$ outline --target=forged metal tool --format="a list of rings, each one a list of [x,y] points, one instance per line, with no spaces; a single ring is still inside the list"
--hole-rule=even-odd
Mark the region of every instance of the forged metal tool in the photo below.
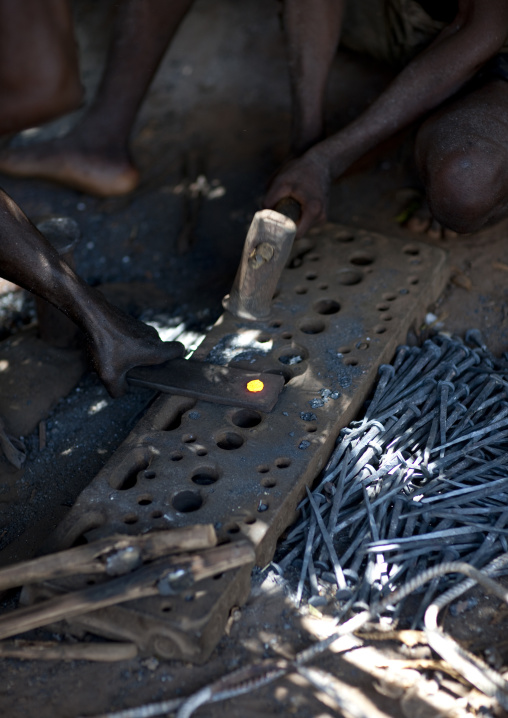
[[[190,588],[195,582],[241,566],[254,563],[254,550],[247,541],[239,541],[234,544],[210,548],[200,553],[182,554],[160,559],[124,575],[113,578],[105,583],[99,583],[80,591],[72,592],[25,607],[16,609],[0,617],[0,639],[8,638],[17,634],[61,620],[77,616],[106,607],[149,596],[171,596]]]
[[[165,556],[186,551],[194,551],[214,547],[217,541],[213,525],[203,524],[181,529],[152,532],[138,536],[118,535],[66,550],[19,563],[0,569],[0,592],[23,585],[82,573],[87,574],[103,573],[113,577],[128,573],[143,563]]]
[[[139,366],[129,371],[127,379],[130,384],[151,388],[167,393],[191,397],[216,403],[248,408],[256,408],[267,413],[272,410],[284,385],[284,376],[248,371],[241,369],[192,360],[174,359],[163,364],[152,366]]]
[[[230,293],[223,300],[223,306],[236,317],[249,320],[265,319],[269,316],[273,297],[282,272],[290,256],[296,231],[296,224],[301,212],[300,204],[289,196],[277,203],[276,211],[264,210],[255,214],[246,239],[241,262]],[[268,413],[273,409],[284,384],[283,376],[254,373],[228,367],[182,360],[172,360],[162,365],[136,367],[129,372],[127,378],[129,383],[159,390],[168,393],[186,396],[227,405],[259,409]]]

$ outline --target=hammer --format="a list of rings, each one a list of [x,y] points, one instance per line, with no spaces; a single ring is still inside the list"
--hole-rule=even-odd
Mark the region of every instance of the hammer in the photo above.
[[[289,257],[297,229],[296,224],[301,214],[301,204],[292,197],[285,197],[278,202],[274,210],[262,210],[255,214],[248,232],[238,270],[230,293],[223,298],[223,307],[237,318],[248,320],[263,320],[269,316],[272,300],[283,269]]]

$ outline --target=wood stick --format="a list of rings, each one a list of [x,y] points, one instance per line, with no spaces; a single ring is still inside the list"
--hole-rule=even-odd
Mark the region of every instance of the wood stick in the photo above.
[[[218,541],[212,524],[201,524],[185,528],[159,531],[137,536],[116,535],[82,546],[16,564],[0,570],[0,592],[12,588],[27,584],[83,573],[107,573],[114,575],[126,573],[138,563],[156,559],[169,554],[203,549],[215,546]]]
[[[255,214],[246,238],[240,264],[230,294],[223,298],[223,307],[238,318],[249,320],[260,320],[269,317],[273,297],[283,269],[288,259],[296,232],[296,225],[292,220],[277,212],[270,210],[263,210]]]
[[[24,608],[17,609],[0,617],[0,640],[53,622],[69,618],[120,603],[159,594],[170,595],[189,588],[194,582],[249,563],[254,563],[255,557],[253,546],[247,542],[237,542],[210,549],[200,554],[191,554],[162,559],[142,567],[126,575],[86,589],[67,594]]]
[[[103,662],[113,662],[134,659],[139,651],[134,643],[126,642],[108,642],[80,643],[59,643],[47,641],[30,641],[18,639],[17,640],[0,642],[0,658],[16,658],[26,660],[85,660]]]

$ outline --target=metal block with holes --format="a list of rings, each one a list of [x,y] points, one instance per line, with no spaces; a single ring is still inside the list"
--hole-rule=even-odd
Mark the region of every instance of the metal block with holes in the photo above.
[[[133,533],[200,522],[213,522],[223,543],[247,536],[256,547],[258,565],[264,566],[273,555],[278,537],[294,518],[297,503],[326,463],[339,430],[358,414],[375,380],[378,366],[390,361],[398,344],[405,342],[408,330],[422,321],[428,305],[439,297],[448,277],[445,252],[428,245],[385,237],[371,232],[328,225],[296,247],[275,295],[270,319],[262,322],[240,321],[225,312],[195,353],[193,358],[284,375],[286,384],[271,414],[175,396],[161,395],[81,496],[53,536],[47,550],[64,549],[78,542],[127,531]],[[167,657],[201,662],[207,659],[219,639],[232,607],[246,601],[250,586],[250,571],[243,568],[203,582],[183,596],[144,599],[82,616],[71,624],[106,636],[136,641],[141,650]],[[28,601],[43,593],[80,586],[79,578],[31,589]]]

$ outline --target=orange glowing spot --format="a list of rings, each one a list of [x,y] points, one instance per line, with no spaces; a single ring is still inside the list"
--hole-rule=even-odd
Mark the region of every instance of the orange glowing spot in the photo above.
[[[264,388],[264,383],[260,380],[256,379],[258,380],[252,380],[247,383],[247,390],[250,392],[256,393],[262,391]]]

